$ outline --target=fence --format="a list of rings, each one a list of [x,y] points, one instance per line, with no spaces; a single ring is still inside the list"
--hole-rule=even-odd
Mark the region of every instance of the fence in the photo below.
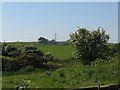
[[[109,84],[111,85],[100,86],[100,85],[93,87],[80,88],[72,89],[67,89],[70,90],[120,90],[120,84]]]
[[[111,85],[100,86],[100,85],[94,87],[90,87],[80,88],[68,89],[66,88],[67,89],[63,88],[2,88],[2,90],[8,90],[6,89],[11,90],[120,90],[120,84],[109,84]]]

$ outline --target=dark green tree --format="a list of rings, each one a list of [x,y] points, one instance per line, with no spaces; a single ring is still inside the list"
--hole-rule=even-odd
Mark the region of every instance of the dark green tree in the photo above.
[[[49,43],[49,40],[43,37],[39,37],[41,38],[38,38],[38,43],[47,44]]]
[[[86,29],[87,28],[78,28],[77,32],[76,30],[75,33],[70,34],[70,41],[75,48],[76,48],[76,52],[74,53],[75,57],[75,58],[80,59],[83,63],[87,64],[91,62],[92,61],[96,60],[98,58],[102,59],[106,58],[106,57],[108,54],[108,48],[107,43],[109,39],[109,35],[105,33],[104,29],[102,28],[101,30],[100,26],[95,32],[95,30],[91,31]]]

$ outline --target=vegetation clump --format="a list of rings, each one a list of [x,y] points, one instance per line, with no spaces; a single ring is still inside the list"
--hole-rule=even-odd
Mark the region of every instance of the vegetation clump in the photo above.
[[[49,61],[50,61],[54,60],[54,56],[49,52],[48,51],[45,55],[45,59]]]
[[[79,26],[77,31],[75,31],[75,33],[70,34],[70,41],[72,45],[76,48],[76,52],[74,54],[75,58],[76,58],[81,60],[83,64],[88,64],[92,61],[95,61],[97,58],[102,59],[106,59],[109,54],[111,54],[111,50],[109,46],[107,46],[107,43],[109,39],[109,35],[105,33],[104,29],[102,28],[101,30],[100,26],[95,32],[95,30],[91,31],[86,29],[87,28],[79,28]]]
[[[3,56],[0,57],[1,59],[2,57],[2,70],[5,71],[16,71],[26,67],[26,68],[30,68],[31,67],[27,67],[25,66],[30,66],[34,68],[41,68],[46,67],[43,65],[47,65],[44,63],[47,63],[47,59],[44,58],[44,53],[36,48],[34,45],[27,45],[23,47],[21,51],[19,51],[19,55],[15,54],[18,52],[18,49],[12,46],[11,46],[4,44],[2,52],[3,52]]]
[[[25,66],[27,67],[23,68],[23,71],[28,72],[35,71],[35,68],[31,66]]]

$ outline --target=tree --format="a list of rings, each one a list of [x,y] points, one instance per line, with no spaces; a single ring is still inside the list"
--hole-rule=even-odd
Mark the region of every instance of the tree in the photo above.
[[[108,48],[107,43],[109,39],[109,35],[105,33],[104,29],[103,28],[101,29],[100,27],[95,31],[96,30],[90,31],[85,28],[79,28],[79,26],[77,31],[75,31],[75,33],[70,34],[70,43],[72,43],[72,45],[76,48],[76,52],[74,53],[75,57],[75,58],[80,59],[81,59],[81,60],[84,64],[88,64],[88,63],[97,59],[98,58],[102,59],[106,58],[107,54],[108,56],[108,50],[107,52]]]
[[[38,38],[38,42],[44,44],[48,44],[49,42],[49,40],[43,37],[39,37],[41,38]]]

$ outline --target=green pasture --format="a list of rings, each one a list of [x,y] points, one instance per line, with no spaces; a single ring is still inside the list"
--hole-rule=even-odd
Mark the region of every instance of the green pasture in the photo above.
[[[31,44],[36,46],[37,48],[45,53],[49,52],[57,59],[64,60],[68,59],[72,57],[72,53],[74,50],[72,46],[70,45],[42,45],[37,43],[39,42],[16,42],[12,43],[6,43],[9,45],[14,46],[20,49],[22,49],[22,47],[24,47],[26,45],[31,45]]]
[[[54,69],[50,69],[48,70],[42,69],[36,69],[36,71],[28,72],[21,71],[13,72],[3,72],[3,78],[2,76],[3,86],[5,88],[14,88],[16,85],[21,86],[25,84],[26,82],[28,88],[33,88],[37,87],[42,88],[76,88],[92,86],[99,85],[97,84],[104,85],[114,83],[118,83],[120,79],[118,75],[118,73],[120,73],[118,69],[118,58],[116,54],[116,56],[112,58],[108,58],[110,59],[106,61],[105,62],[97,60],[98,61],[94,62],[91,66],[85,66],[80,63],[81,62],[77,60],[75,61],[72,60],[68,61],[64,61],[60,62],[59,60],[56,64],[60,64],[67,65],[60,68],[52,70]],[[50,74],[47,73],[50,72]]]
[[[72,46],[68,45],[61,46],[59,45],[39,45],[39,44],[35,42],[31,44],[34,44],[40,50],[41,50],[45,53],[50,52],[55,58],[59,58],[58,59],[57,61],[49,61],[48,63],[56,64],[62,66],[57,69],[37,69],[34,71],[28,72],[22,71],[10,72],[12,71],[6,72],[2,72],[2,87],[5,88],[15,88],[15,86],[20,86],[26,85],[28,89],[29,88],[36,88],[34,87],[43,88],[78,88],[82,87],[95,86],[99,84],[102,85],[110,84],[114,83],[118,83],[120,80],[119,74],[120,72],[119,67],[118,54],[117,54],[113,57],[108,57],[108,59],[106,60],[97,60],[90,65],[86,66],[82,65],[80,61],[79,60],[71,59],[72,55],[71,55],[74,50]],[[25,43],[17,42],[15,43],[8,43],[8,44],[19,48],[20,49],[24,46],[32,43]],[[9,58],[8,56],[7,58]]]

